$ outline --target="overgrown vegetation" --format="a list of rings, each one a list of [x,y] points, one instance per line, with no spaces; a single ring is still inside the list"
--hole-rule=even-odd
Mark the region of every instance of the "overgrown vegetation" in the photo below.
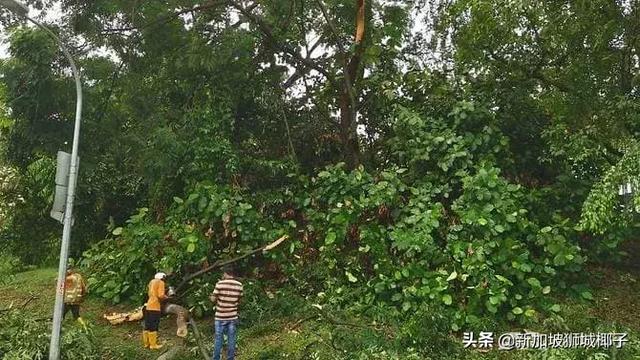
[[[399,314],[392,320],[389,307],[381,306],[342,309],[325,303],[322,310],[300,295],[294,287],[288,285],[278,286],[261,281],[247,280],[247,297],[242,308],[243,318],[240,328],[240,356],[245,359],[370,359],[382,358],[401,359],[540,359],[592,359],[613,358],[625,360],[635,359],[640,349],[638,338],[639,321],[632,313],[640,300],[638,277],[627,273],[591,268],[594,301],[569,300],[560,296],[556,299],[562,303],[559,311],[541,322],[526,328],[543,333],[568,332],[629,332],[629,341],[623,349],[557,349],[544,351],[494,351],[487,353],[463,349],[457,334],[448,334],[449,321],[436,309],[425,306],[411,314]],[[64,324],[65,332],[82,339],[91,339],[92,349],[82,348],[99,354],[102,359],[155,359],[159,354],[139,347],[139,324],[109,325],[100,318],[108,304],[91,297],[83,307],[84,318],[91,323],[91,334],[86,334],[69,318]],[[13,302],[23,322],[47,323],[38,319],[49,314],[53,301],[52,297],[40,296],[27,303],[33,294],[53,294],[52,280],[55,276],[55,269],[39,269],[18,274],[9,284],[2,286],[1,302]],[[172,319],[162,321],[161,334],[168,348],[183,341],[174,337],[175,329]],[[200,359],[193,337],[189,336],[186,349],[177,358],[187,360]],[[212,344],[211,319],[198,319],[199,328],[204,332],[205,345],[209,351]],[[493,324],[490,329],[499,334],[512,328]],[[47,340],[38,335],[44,330],[40,326],[31,328],[35,331],[34,339]],[[27,340],[25,349],[33,348],[33,340]],[[11,344],[15,349],[20,344]]]
[[[49,11],[56,2],[64,9],[52,27],[70,44],[82,69],[86,103],[82,126],[81,159],[72,251],[87,275],[92,294],[113,304],[142,304],[146,282],[158,269],[169,273],[172,284],[218,260],[232,258],[288,234],[289,239],[276,251],[241,261],[242,275],[252,282],[248,318],[287,317],[285,309],[304,309],[321,317],[334,312],[357,323],[359,342],[346,329],[318,325],[318,333],[330,336],[331,345],[319,340],[335,358],[421,358],[457,355],[450,337],[463,331],[538,327],[559,320],[565,303],[594,300],[588,281],[592,264],[611,266],[631,256],[623,250],[637,238],[639,109],[640,99],[639,3],[618,1],[533,2],[460,0],[267,2],[171,0],[152,3],[112,0],[30,0],[30,4]],[[0,152],[0,252],[14,264],[40,265],[54,262],[60,228],[48,215],[53,195],[56,150],[69,149],[75,98],[66,62],[48,35],[3,13],[1,20],[10,27],[9,56],[1,65]],[[208,296],[217,275],[212,273],[193,280],[178,299],[200,318],[212,312]],[[291,304],[264,299],[283,288]],[[283,357],[290,349],[270,348],[263,358]],[[560,353],[548,356],[603,357],[595,352]],[[625,198],[618,195],[619,185],[631,183],[634,192]],[[323,358],[315,344],[308,345],[304,357]]]
[[[4,309],[0,314],[0,320],[4,324],[0,330],[0,356],[3,360],[46,359],[49,355],[50,323],[25,314],[17,308],[8,310]],[[100,357],[96,350],[95,340],[92,335],[79,328],[68,328],[65,332],[61,341],[61,357],[65,359],[80,360],[99,359]]]

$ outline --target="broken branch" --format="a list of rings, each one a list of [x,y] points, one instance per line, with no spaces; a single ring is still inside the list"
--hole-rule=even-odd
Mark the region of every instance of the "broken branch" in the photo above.
[[[283,236],[271,243],[267,245],[260,247],[249,252],[229,260],[221,261],[217,261],[213,264],[209,266],[204,269],[198,271],[185,277],[177,287],[175,292],[178,292],[185,287],[188,283],[194,279],[203,275],[215,269],[217,269],[229,264],[234,263],[245,258],[260,252],[265,252],[269,251],[278,246],[287,239],[288,239],[288,235],[283,235]]]

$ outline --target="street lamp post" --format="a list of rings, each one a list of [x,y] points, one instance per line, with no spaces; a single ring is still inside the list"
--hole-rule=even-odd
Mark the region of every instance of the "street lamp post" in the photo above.
[[[72,215],[78,170],[78,154],[79,140],[82,106],[82,93],[80,75],[71,55],[60,39],[55,33],[45,26],[28,16],[28,8],[22,4],[15,0],[0,0],[0,6],[4,7],[9,10],[23,17],[45,31],[54,38],[70,64],[75,81],[77,97],[71,160],[69,171],[68,188],[63,224],[63,232],[61,245],[53,321],[53,325],[50,344],[49,360],[59,360],[60,356],[60,336],[64,302],[64,288],[68,259],[70,239],[72,223]]]

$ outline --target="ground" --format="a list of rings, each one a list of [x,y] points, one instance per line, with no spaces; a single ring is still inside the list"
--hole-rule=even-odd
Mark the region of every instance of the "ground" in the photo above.
[[[640,333],[640,316],[636,313],[640,306],[640,276],[634,271],[600,267],[589,268],[591,285],[594,293],[594,300],[588,303],[565,299],[564,306],[569,311],[564,313],[569,326],[590,327],[582,323],[589,321],[601,324],[614,324],[631,330],[631,336],[637,338]],[[266,323],[245,327],[240,329],[238,358],[242,360],[281,358],[276,355],[290,352],[299,354],[307,347],[322,341],[322,337],[313,321],[298,321],[301,319],[274,319]],[[140,342],[141,325],[137,322],[113,326],[101,317],[105,312],[131,310],[134,306],[111,306],[98,299],[90,297],[82,307],[83,317],[91,323],[91,328],[103,349],[103,359],[156,359],[160,353],[142,348]],[[23,272],[7,279],[4,285],[0,285],[0,309],[8,306],[23,307],[22,311],[44,319],[50,316],[52,310],[56,274],[55,269],[47,268]],[[166,317],[161,324],[160,334],[166,345],[165,349],[183,341],[175,336],[175,319]],[[522,354],[492,352],[487,354],[469,353],[469,358],[516,359],[541,357]],[[209,349],[212,341],[212,319],[199,319],[198,323]],[[77,326],[70,316],[64,323],[64,327]],[[199,359],[196,354],[186,354],[180,359]],[[538,331],[545,331],[543,323]]]
[[[105,313],[114,312],[123,312],[131,310],[136,306],[114,306],[107,304],[102,300],[90,297],[82,305],[82,317],[88,321],[101,346],[104,350],[102,359],[155,359],[163,352],[177,344],[182,344],[182,339],[176,337],[176,326],[174,318],[164,318],[161,323],[160,332],[161,340],[166,344],[161,351],[153,351],[142,348],[141,343],[141,322],[124,323],[116,326],[111,325],[101,316]],[[18,273],[7,280],[0,288],[0,309],[10,306],[23,307],[22,311],[27,312],[41,319],[51,318],[54,302],[54,293],[57,271],[52,268],[44,268]],[[287,326],[286,321],[275,320],[271,323],[240,330],[239,337],[238,358],[243,359],[259,359],[265,348],[270,346],[285,349],[291,346],[298,346],[299,341],[295,339],[297,331],[279,331]],[[206,342],[207,352],[211,349],[213,336],[213,319],[197,319],[198,326]],[[72,319],[71,314],[68,314],[63,327],[78,326]],[[267,329],[276,329],[276,331],[267,331]]]

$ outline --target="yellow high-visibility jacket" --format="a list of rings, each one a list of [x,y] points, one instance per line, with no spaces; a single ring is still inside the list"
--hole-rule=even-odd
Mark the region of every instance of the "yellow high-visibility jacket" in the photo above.
[[[81,303],[84,299],[84,295],[86,294],[86,284],[83,278],[80,274],[76,273],[72,273],[67,275],[65,279],[64,299],[64,303],[73,305]]]
[[[154,279],[149,282],[148,289],[148,300],[146,305],[146,309],[152,311],[161,311],[161,305],[160,301],[167,298],[165,291],[165,285],[163,280],[158,279]]]

